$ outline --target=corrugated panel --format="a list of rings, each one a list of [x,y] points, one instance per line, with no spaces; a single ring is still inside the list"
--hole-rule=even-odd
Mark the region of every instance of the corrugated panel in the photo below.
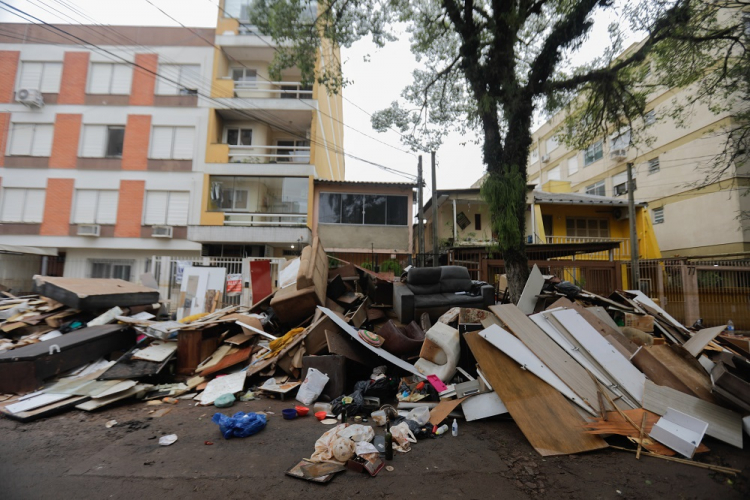
[[[173,95],[178,94],[178,85],[172,82],[179,82],[179,65],[169,64],[160,64],[158,67],[158,74],[162,77],[157,77],[156,90],[156,94],[161,95]]]
[[[172,157],[175,159],[193,159],[194,139],[194,127],[175,127],[174,142]]]
[[[147,191],[146,195],[145,222],[146,225],[160,225],[165,224],[166,218],[167,207],[169,195],[168,191]]]
[[[32,223],[41,223],[43,218],[44,205],[45,201],[45,189],[27,189],[24,210],[23,222]]]
[[[38,124],[34,126],[34,134],[31,152],[31,156],[49,157],[51,154],[54,126],[51,124]]]
[[[113,68],[113,64],[105,63],[93,63],[91,66],[91,72],[89,76],[89,88],[88,93],[93,94],[110,94],[110,86]]]
[[[19,83],[19,89],[25,88],[30,89],[39,89],[43,68],[43,63],[37,62],[23,62],[22,66],[21,77]]]
[[[11,138],[9,146],[9,155],[30,155],[33,137],[34,125],[25,123],[14,123],[12,126]]]
[[[151,151],[150,158],[157,159],[169,159],[171,156],[173,135],[174,127],[167,127],[155,126],[152,131],[151,146]]]
[[[81,148],[81,157],[103,157],[105,148],[106,141],[107,127],[102,125],[85,125],[83,128],[83,136]]]
[[[132,67],[125,64],[115,64],[113,67],[111,90],[111,94],[130,94],[132,78]]]
[[[189,198],[189,192],[171,192],[169,198],[169,203],[167,215],[167,225],[178,226],[186,226],[188,220]]]
[[[56,62],[46,62],[44,66],[41,83],[41,91],[48,93],[59,93],[62,69],[62,63]]]
[[[98,211],[96,215],[96,222],[100,224],[112,224],[116,223],[117,215],[118,195],[118,191],[112,190],[101,190],[99,194]]]
[[[73,214],[73,223],[78,224],[91,224],[96,222],[96,211],[98,195],[98,191],[94,190],[76,190],[75,203]]]
[[[2,220],[6,222],[21,222],[22,220],[25,195],[25,189],[15,189],[7,188],[3,190],[2,207]]]

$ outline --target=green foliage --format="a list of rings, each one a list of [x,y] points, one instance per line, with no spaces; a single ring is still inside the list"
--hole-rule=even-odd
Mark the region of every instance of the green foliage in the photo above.
[[[482,186],[480,192],[482,197],[487,203],[490,210],[493,230],[498,236],[497,246],[500,253],[510,250],[522,250],[523,246],[524,224],[524,219],[519,220],[519,208],[523,214],[525,207],[525,178],[518,167],[512,167],[507,175],[493,172],[489,174]]]
[[[373,266],[371,262],[367,261],[366,261],[362,263],[360,267],[367,270],[373,270]]]
[[[385,261],[381,263],[380,268],[380,272],[385,272],[392,271],[395,276],[400,276],[403,269],[399,262],[395,260],[390,259]]]

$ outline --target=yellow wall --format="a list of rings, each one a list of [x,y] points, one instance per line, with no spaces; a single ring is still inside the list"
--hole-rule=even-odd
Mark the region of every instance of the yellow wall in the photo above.
[[[207,209],[208,205],[210,184],[209,181],[209,174],[203,174],[203,188],[202,193],[200,225],[217,226],[223,225],[224,221],[224,212],[208,212]]]
[[[557,193],[567,193],[571,192],[571,183],[568,181],[561,181],[549,180],[542,186],[542,190],[546,192]]]
[[[317,100],[319,112],[314,112],[311,127],[311,161],[315,166],[317,176],[322,179],[345,180],[345,159],[343,153],[343,101],[341,93],[331,95],[325,86],[315,82],[313,86],[313,99]],[[337,71],[340,67],[340,51],[338,47],[333,47],[329,42],[324,40],[321,46],[316,67],[318,74],[324,65]]]

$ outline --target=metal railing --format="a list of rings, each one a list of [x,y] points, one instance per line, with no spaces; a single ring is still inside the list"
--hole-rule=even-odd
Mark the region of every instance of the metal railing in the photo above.
[[[591,237],[550,236],[546,236],[545,243],[550,244],[588,243],[609,242],[618,242],[620,247],[612,249],[612,259],[618,261],[630,259],[630,242],[629,238],[613,238]],[[576,260],[610,260],[610,251],[606,251],[593,252],[575,256]]]
[[[235,96],[243,98],[265,98],[312,99],[312,89],[308,86],[304,86],[301,82],[287,81],[274,81],[243,80],[239,81],[234,81]]]
[[[225,213],[224,224],[235,226],[305,226],[307,223],[307,214],[269,213],[257,212],[255,213]]]
[[[310,152],[311,148],[308,146],[293,146],[252,145],[248,146],[229,145],[229,161],[232,163],[251,163],[255,164],[276,163],[310,164]]]

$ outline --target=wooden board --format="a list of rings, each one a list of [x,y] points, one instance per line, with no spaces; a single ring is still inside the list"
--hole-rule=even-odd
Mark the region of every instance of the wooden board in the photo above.
[[[699,398],[711,403],[716,402],[711,393],[711,382],[710,378],[698,361],[694,358],[679,345],[655,345],[641,347],[631,360],[650,380],[658,385],[668,387]],[[695,363],[690,363],[686,358],[690,358]]]
[[[355,362],[368,367],[375,367],[380,363],[376,355],[372,353],[355,341],[345,338],[339,333],[326,330],[325,334],[328,346],[329,353],[343,356]]]
[[[251,355],[253,347],[252,346],[248,346],[224,357],[216,364],[201,371],[201,376],[206,376],[227,368],[247,360]]]
[[[544,279],[537,265],[534,264],[518,302],[518,307],[524,314],[528,315],[534,313],[538,298],[537,297],[540,293],[544,284]]]
[[[708,423],[706,434],[739,448],[743,448],[742,420],[740,415],[732,411],[667,387],[658,386],[652,382],[647,380],[645,384],[643,407],[648,410],[663,416],[668,408],[673,408]]]
[[[571,335],[577,339],[588,352],[625,391],[637,402],[643,401],[643,384],[646,378],[637,368],[605,339],[575,310],[560,310],[551,313]]]
[[[247,342],[254,337],[254,335],[250,335],[243,333],[234,336],[224,341],[230,345],[240,346]]]
[[[131,359],[135,359],[156,362],[161,362],[171,357],[177,349],[177,342],[171,342],[155,340],[147,347],[138,350],[132,355]]]
[[[40,418],[44,418],[66,410],[78,404],[80,404],[88,400],[89,396],[79,396],[73,395],[66,399],[37,408],[33,410],[15,413],[9,412],[4,407],[0,408],[0,412],[15,420],[23,422],[29,422]]]
[[[547,310],[562,308],[572,309],[576,311],[598,332],[605,337],[610,335],[624,348],[632,354],[636,351],[638,346],[623,335],[619,328],[613,328],[609,322],[603,320],[595,313],[584,307],[565,298],[561,298],[551,305]]]
[[[450,413],[458,407],[466,398],[459,398],[461,399],[443,400],[434,408],[430,412],[430,417],[429,422],[434,426],[438,425],[446,419]]]
[[[581,399],[546,365],[524,344],[520,340],[496,325],[492,325],[481,331],[480,335],[498,349],[502,351],[519,364],[522,368],[531,372],[559,391],[563,395],[589,413],[594,416],[600,414],[592,406],[596,406],[597,399],[591,399],[591,405]],[[593,384],[593,380],[588,376],[589,381]]]
[[[519,339],[568,387],[591,408],[598,408],[597,388],[595,382],[582,366],[567,352],[559,345],[542,331],[537,325],[517,308],[511,304],[490,306],[489,308],[507,327]]]
[[[147,390],[154,386],[147,384],[138,384],[125,391],[106,397],[93,399],[75,406],[78,409],[86,411],[92,411],[118,401],[136,396],[139,393]]]
[[[697,357],[710,342],[726,329],[726,325],[723,326],[708,328],[696,332],[692,338],[686,342],[683,346],[687,351],[695,357]]]
[[[510,358],[487,342],[476,332],[470,332],[464,336],[483,372],[521,430],[534,448],[543,456],[568,454],[606,448],[607,444],[602,438],[588,434],[583,429],[584,420],[572,405],[557,391],[534,375],[522,369]]]

